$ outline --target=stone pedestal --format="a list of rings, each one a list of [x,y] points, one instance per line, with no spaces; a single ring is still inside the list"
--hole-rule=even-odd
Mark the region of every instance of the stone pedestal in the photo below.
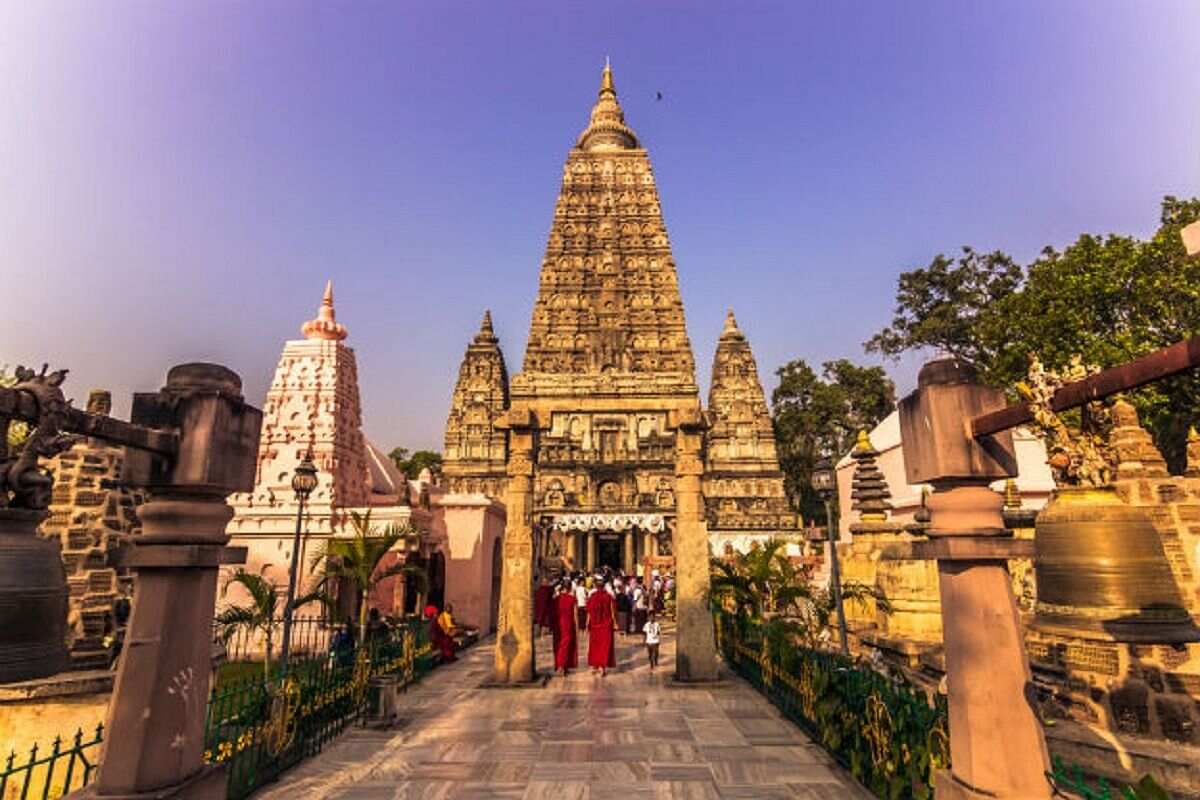
[[[532,485],[535,424],[532,414],[528,410],[512,409],[504,420],[504,426],[509,432],[509,452],[506,499],[507,518],[503,542],[503,564],[500,607],[493,678],[496,683],[510,684],[529,682],[535,679],[533,623],[533,570]]]
[[[936,489],[926,505],[930,513],[929,540],[913,545],[914,558],[937,560],[948,692],[951,769],[934,775],[937,798],[1001,798],[1005,800],[1050,798],[1051,791],[1045,775],[1051,764],[1035,707],[1036,697],[1022,639],[1019,616],[1005,559],[1032,555],[1032,541],[1014,540],[1002,521],[1003,497],[987,487],[990,482],[1016,474],[1011,433],[1000,433],[979,443],[967,434],[970,418],[1005,406],[1003,392],[979,385],[970,368],[951,359],[937,359],[921,368],[917,389],[898,404],[907,478],[910,483],[932,482]]]
[[[718,672],[712,614],[709,606],[710,572],[707,531],[704,519],[704,501],[701,491],[701,480],[704,470],[702,455],[704,420],[699,413],[687,414],[680,414],[676,432],[676,528],[673,542],[676,569],[677,647],[675,679],[681,681],[710,681],[718,679]]]
[[[171,369],[165,389],[155,395],[134,395],[133,422],[179,430],[179,450],[170,462],[130,457],[126,477],[133,483],[153,486],[152,499],[138,511],[144,532],[122,557],[122,565],[135,571],[133,608],[106,726],[105,748],[92,794],[109,798],[173,797],[221,800],[225,795],[224,771],[203,765],[204,736],[211,667],[210,625],[214,614],[219,565],[244,561],[245,550],[226,547],[226,525],[234,513],[224,496],[253,486],[255,455],[262,414],[243,403],[237,374],[216,365],[190,364]]]

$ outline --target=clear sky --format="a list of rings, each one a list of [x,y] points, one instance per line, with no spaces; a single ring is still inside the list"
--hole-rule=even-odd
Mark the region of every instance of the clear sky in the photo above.
[[[357,352],[366,431],[380,446],[439,447],[458,362],[485,306],[491,308],[511,372],[519,369],[562,164],[593,103],[605,55],[610,55],[625,117],[651,151],[704,391],[725,308],[732,305],[753,346],[769,394],[777,367],[794,357],[867,361],[860,344],[890,318],[896,275],[964,244],[1007,250],[1023,261],[1084,231],[1149,234],[1162,194],[1200,195],[1200,1],[912,2],[471,2],[39,2],[0,2],[0,362],[69,366],[68,393],[81,404],[91,386],[111,387],[124,414],[131,391],[158,389],[171,363],[216,360],[241,373],[251,402],[261,404],[281,347],[315,311],[326,277],[335,280],[338,313]],[[914,382],[911,361],[887,365],[903,391]]]

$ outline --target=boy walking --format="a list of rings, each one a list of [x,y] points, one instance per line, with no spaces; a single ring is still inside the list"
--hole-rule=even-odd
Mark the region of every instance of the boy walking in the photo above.
[[[643,628],[651,672],[658,666],[661,631],[661,627],[656,618],[656,614],[652,611],[648,614],[648,619]]]

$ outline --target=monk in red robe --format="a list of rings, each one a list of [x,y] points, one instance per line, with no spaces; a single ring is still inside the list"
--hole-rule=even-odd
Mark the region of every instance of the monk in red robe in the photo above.
[[[616,668],[614,637],[616,626],[615,603],[607,588],[601,587],[588,598],[587,609],[589,640],[588,663],[593,672],[598,670],[602,676],[606,675],[609,667]]]
[[[565,585],[560,585],[559,593],[555,599],[556,616],[555,669],[565,676],[569,670],[578,666],[576,622],[576,601],[573,595]]]
[[[431,644],[438,650],[443,664],[458,660],[455,654],[456,644],[451,635],[444,629],[437,610],[435,606],[430,605],[425,608],[425,616],[429,623],[429,631]]]
[[[538,635],[544,635],[548,629],[552,629],[551,618],[551,607],[554,601],[554,590],[551,585],[542,581],[535,592],[534,599],[534,614],[535,624],[539,627]]]

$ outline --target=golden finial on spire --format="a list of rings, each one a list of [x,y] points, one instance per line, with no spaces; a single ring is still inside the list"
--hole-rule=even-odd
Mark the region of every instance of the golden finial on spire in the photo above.
[[[857,434],[854,449],[856,451],[863,452],[875,449],[870,441],[868,433],[865,429],[860,429]]]
[[[308,339],[339,341],[345,339],[348,334],[347,328],[336,321],[336,316],[334,306],[332,280],[328,280],[316,318],[305,323],[302,327],[302,334]]]
[[[484,311],[480,329],[475,338],[476,342],[493,342],[497,341],[494,331],[490,309]]]
[[[580,136],[576,146],[586,150],[636,149],[640,145],[635,134],[625,123],[622,110],[618,101],[610,63],[606,57],[597,101],[593,108],[589,124]]]
[[[726,338],[730,336],[734,336],[740,334],[736,319],[732,308],[728,308],[727,314],[722,332],[721,333],[721,338]]]
[[[600,93],[602,95],[607,92],[615,96],[616,92],[611,69],[608,57],[606,56],[605,65],[602,74]]]

